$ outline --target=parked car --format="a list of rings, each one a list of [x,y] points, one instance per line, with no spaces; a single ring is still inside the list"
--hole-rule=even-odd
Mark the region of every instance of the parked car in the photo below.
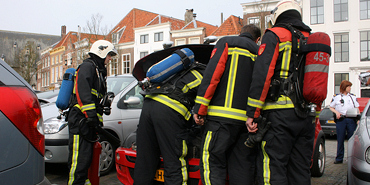
[[[42,92],[37,92],[36,94],[38,98],[42,110],[43,120],[46,120],[57,115],[58,115],[58,109],[55,104],[59,92],[59,88],[58,90],[54,90]]]
[[[45,176],[44,159],[44,149],[43,120],[41,108],[36,95],[32,88],[21,76],[2,60],[0,60],[0,91],[2,94],[0,98],[0,178],[1,184],[51,184]]]
[[[189,48],[194,52],[195,60],[196,61],[207,64],[214,46],[202,45],[182,45],[153,53],[143,58],[136,63],[133,73],[137,80],[141,81],[141,80],[145,79],[145,72],[154,62],[152,61],[159,61],[163,59],[173,52],[174,50],[185,47]],[[129,137],[127,141],[116,150],[116,166],[117,176],[120,181],[121,182],[126,185],[133,185],[133,178],[136,155],[136,130]],[[201,128],[198,126],[193,126],[190,131],[195,135],[192,141],[188,146],[188,155],[187,155],[189,179],[187,183],[190,185],[201,185],[199,167],[200,155],[200,146],[201,140],[200,136]],[[325,137],[321,127],[318,116],[313,121],[316,126],[315,131],[315,136],[314,151],[311,160],[311,172],[312,176],[319,177],[323,175],[325,168],[326,155],[325,152]],[[164,180],[163,173],[163,161],[156,173],[155,179],[158,184],[163,184]]]
[[[137,86],[137,80],[131,75],[116,75],[107,77],[107,86],[108,92],[113,92],[115,96],[112,102],[111,109],[111,113],[109,116],[103,115],[104,124],[103,129],[114,135],[115,137],[119,138],[123,145],[128,135],[136,129],[141,111],[143,99],[142,95],[138,94],[141,88]],[[61,119],[55,116],[45,121],[45,162],[50,163],[68,163],[68,141],[69,135],[67,123],[62,115]],[[100,159],[100,174],[103,175],[107,174],[115,166],[114,164],[115,156],[114,158],[115,151],[118,145],[114,145],[108,139],[101,135],[100,138],[100,142],[102,146],[102,151]]]
[[[366,106],[361,116],[356,129],[352,137],[348,141],[347,157],[348,161],[347,168],[348,168],[347,173],[347,184],[352,185],[370,185],[370,125],[370,100]],[[356,111],[350,114],[349,116],[347,112],[347,117],[354,117],[358,116]]]
[[[329,109],[329,106],[327,106],[320,112],[319,117],[319,118],[322,129],[326,135],[336,135],[336,126],[334,120],[334,116],[333,112]],[[357,98],[357,100],[360,106],[359,105],[359,110],[361,114],[367,103],[370,99],[370,98]]]

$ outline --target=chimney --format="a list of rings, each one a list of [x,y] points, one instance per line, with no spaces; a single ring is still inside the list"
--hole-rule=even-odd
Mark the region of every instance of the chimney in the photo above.
[[[185,16],[185,25],[186,25],[193,20],[193,9],[186,9]]]
[[[221,12],[221,24],[223,24],[223,12]]]
[[[61,37],[64,37],[66,34],[66,27],[64,24],[61,28]]]

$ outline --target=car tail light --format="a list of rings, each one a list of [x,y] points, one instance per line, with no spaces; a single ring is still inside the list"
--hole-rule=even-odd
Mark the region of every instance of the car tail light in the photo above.
[[[20,131],[38,151],[44,157],[45,145],[45,141],[43,133],[43,122],[41,108],[39,104],[38,100],[35,94],[26,87],[0,87],[0,91],[2,94],[0,97],[0,109],[7,117]]]

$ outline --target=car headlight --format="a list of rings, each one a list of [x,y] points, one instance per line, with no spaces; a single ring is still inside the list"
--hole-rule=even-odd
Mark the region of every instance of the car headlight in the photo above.
[[[48,121],[44,122],[44,133],[47,134],[53,134],[57,133],[67,126],[67,123],[60,121],[62,120],[55,121],[57,120],[50,120],[52,121]]]
[[[368,147],[365,152],[365,159],[368,164],[370,164],[370,147]]]

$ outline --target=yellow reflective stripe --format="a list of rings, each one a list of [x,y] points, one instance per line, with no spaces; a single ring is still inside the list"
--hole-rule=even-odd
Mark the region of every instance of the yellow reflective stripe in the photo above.
[[[210,106],[209,105],[207,114],[211,116],[215,116],[227,118],[239,120],[244,121],[246,121],[248,117],[246,116],[246,112],[247,111],[243,110],[232,108],[217,106]]]
[[[290,98],[285,96],[281,96],[277,101],[271,102],[265,102],[265,103],[262,109],[264,110],[275,109],[281,109],[290,108],[294,108],[294,105]]]
[[[192,70],[190,71],[195,77],[197,79],[185,85],[182,90],[185,93],[189,92],[187,91],[194,88],[200,85],[201,82],[203,77],[202,76],[199,72],[195,70]]]
[[[186,164],[185,157],[187,155],[187,151],[188,151],[187,145],[185,140],[183,140],[182,143],[182,154],[179,159],[181,163],[181,167],[182,175],[183,179],[182,184],[185,185],[187,184],[188,176]]]
[[[209,148],[210,142],[212,138],[212,131],[208,131],[206,136],[205,141],[203,148],[202,160],[203,164],[204,171],[203,173],[204,177],[205,185],[211,185],[210,178],[209,158],[210,154],[209,153]]]
[[[264,103],[264,102],[259,100],[248,97],[248,101],[247,105],[248,105],[252,107],[259,108],[261,109]]]
[[[74,107],[76,107],[80,109],[81,111],[81,106],[80,108],[79,104],[75,104]]]
[[[159,94],[155,95],[147,95],[146,97],[157,101],[160,102],[173,109],[182,115],[183,115],[186,120],[189,120],[191,116],[191,114],[185,106],[176,100],[172,99],[167,96]]]
[[[91,89],[91,94],[92,94],[97,97],[98,97],[98,93],[97,90],[93,89]]]
[[[230,52],[230,48],[228,53],[232,55],[230,63],[230,66],[228,79],[225,97],[225,101],[224,105],[231,108],[232,106],[232,102],[233,96],[236,76],[238,63],[239,56],[237,52],[236,53],[234,48],[233,52]]]
[[[83,185],[91,185],[91,183],[89,179],[86,179],[85,184]]]
[[[235,53],[239,55],[241,55],[249,57],[254,61],[255,61],[255,60],[257,56],[257,55],[250,53],[248,50],[240,48],[235,47],[233,48],[229,48],[228,51],[228,55],[231,55]]]
[[[262,141],[261,146],[263,154],[263,173],[264,185],[270,185],[271,172],[270,171],[270,160],[268,155],[265,150],[266,141]]]
[[[84,105],[81,107],[81,111],[84,112],[88,110],[91,110],[96,109],[95,104],[93,103],[91,104]]]
[[[201,104],[205,106],[208,106],[210,102],[210,100],[205,98],[201,96],[196,96],[195,103]]]
[[[103,119],[102,114],[101,116],[98,112],[97,114],[98,118],[100,122],[103,122]]]
[[[282,64],[280,73],[280,77],[283,78],[287,78],[288,76],[289,67],[290,63],[291,56],[292,44],[290,41],[288,41],[279,44],[279,52],[284,51],[282,60]]]
[[[79,135],[73,135],[73,141],[72,156],[72,160],[71,169],[70,169],[68,185],[72,185],[74,181],[74,177],[77,166],[77,162],[79,151]]]

